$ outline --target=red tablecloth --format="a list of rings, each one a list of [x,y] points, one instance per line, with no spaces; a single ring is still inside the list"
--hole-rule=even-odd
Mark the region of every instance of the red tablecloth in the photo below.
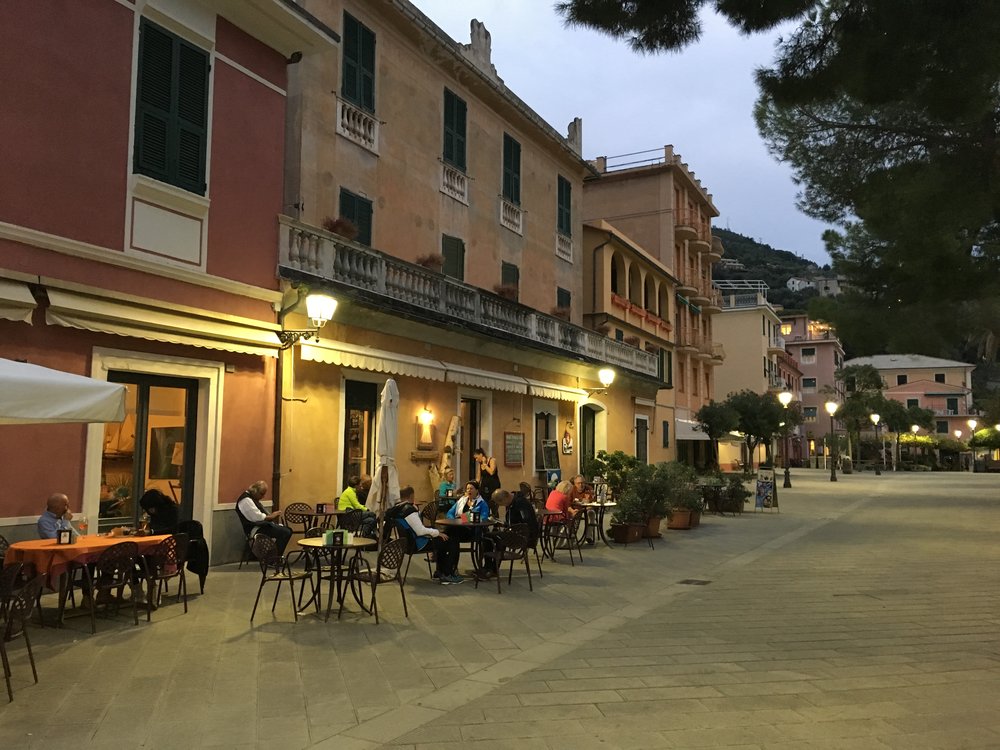
[[[62,574],[71,562],[82,564],[92,562],[106,549],[125,540],[137,542],[140,553],[166,539],[169,535],[114,537],[95,535],[79,536],[73,544],[60,545],[53,539],[43,539],[18,542],[11,544],[4,558],[5,566],[16,562],[33,563],[38,573],[48,574],[50,580]]]

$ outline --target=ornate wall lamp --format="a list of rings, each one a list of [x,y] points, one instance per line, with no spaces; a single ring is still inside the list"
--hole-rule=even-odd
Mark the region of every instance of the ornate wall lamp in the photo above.
[[[330,295],[311,292],[307,286],[299,285],[288,290],[283,299],[281,309],[278,314],[278,321],[282,329],[276,332],[281,344],[281,349],[287,349],[301,339],[307,340],[314,337],[318,340],[318,332],[334,315],[337,305],[337,300]],[[284,324],[285,316],[300,306],[304,300],[306,308],[306,314],[313,327],[308,329],[285,329]]]

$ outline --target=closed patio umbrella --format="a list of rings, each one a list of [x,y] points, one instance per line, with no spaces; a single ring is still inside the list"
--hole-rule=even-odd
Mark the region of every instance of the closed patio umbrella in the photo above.
[[[125,386],[31,364],[0,358],[0,424],[55,423],[88,423],[121,422],[125,416]]]
[[[395,380],[388,378],[382,391],[377,421],[376,454],[377,461],[374,472],[373,483],[366,501],[367,508],[377,514],[379,518],[378,528],[381,532],[382,517],[386,509],[398,501],[400,493],[398,471],[395,460],[395,454],[397,438],[399,393]],[[379,546],[381,546],[381,533],[379,533]]]

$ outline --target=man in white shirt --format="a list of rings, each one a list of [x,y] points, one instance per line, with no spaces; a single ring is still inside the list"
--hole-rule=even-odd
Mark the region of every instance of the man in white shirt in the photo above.
[[[281,516],[279,510],[268,514],[260,502],[268,491],[268,484],[263,480],[257,480],[237,499],[236,509],[242,518],[257,529],[256,533],[262,533],[274,539],[279,553],[283,555],[286,547],[292,535],[292,529],[277,523]]]

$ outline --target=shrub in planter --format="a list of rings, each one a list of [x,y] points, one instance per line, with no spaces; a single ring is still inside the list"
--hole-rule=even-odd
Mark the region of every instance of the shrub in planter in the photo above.
[[[439,272],[442,271],[444,263],[444,259],[443,255],[435,253],[418,256],[415,263],[427,269]]]
[[[602,477],[607,484],[613,499],[617,500],[623,496],[631,478],[638,468],[643,465],[636,457],[621,451],[608,452],[601,449],[595,458],[588,460],[583,469],[583,473],[590,477]]]
[[[646,524],[641,501],[635,493],[625,492],[618,498],[616,507],[611,519],[611,529],[612,537],[616,543],[632,543],[642,538],[642,533]]]
[[[330,232],[344,237],[350,240],[354,240],[358,234],[358,229],[354,223],[347,219],[327,217],[323,222],[323,228]]]

